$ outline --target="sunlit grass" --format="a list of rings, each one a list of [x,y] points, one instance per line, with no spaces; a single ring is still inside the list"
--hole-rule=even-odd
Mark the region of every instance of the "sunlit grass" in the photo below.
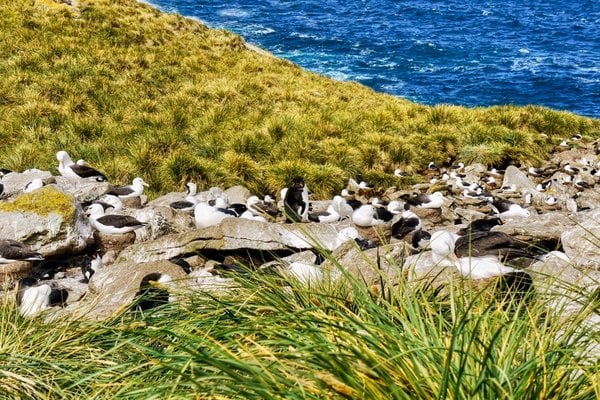
[[[506,303],[490,295],[490,288],[474,290],[457,282],[439,293],[426,284],[410,285],[403,283],[383,288],[384,297],[374,296],[366,286],[346,275],[344,285],[324,284],[307,288],[299,284],[282,287],[281,279],[260,273],[238,278],[239,288],[220,295],[198,292],[181,295],[179,304],[170,304],[144,314],[127,312],[102,323],[64,319],[45,325],[38,319],[26,320],[20,317],[10,302],[3,303],[0,324],[1,350],[0,390],[12,397],[61,398],[189,398],[204,396],[210,398],[392,398],[396,399],[465,398],[508,398],[595,399],[600,389],[597,378],[600,372],[597,360],[584,351],[598,337],[595,327],[581,323],[594,314],[594,307],[584,307],[566,319],[548,308],[545,297],[538,296],[525,303]],[[581,303],[589,302],[588,295],[580,294]]]
[[[522,107],[505,106],[469,109],[451,105],[425,106],[377,93],[359,84],[336,82],[303,70],[293,64],[248,50],[240,37],[223,31],[208,29],[197,22],[174,15],[165,14],[132,0],[79,2],[75,9],[50,0],[21,2],[1,0],[0,63],[0,166],[20,170],[34,167],[54,171],[56,151],[66,149],[76,159],[83,158],[107,174],[112,182],[124,183],[139,175],[152,184],[151,196],[178,188],[189,179],[197,179],[209,186],[243,182],[254,191],[275,191],[289,184],[288,174],[280,175],[283,165],[301,165],[299,172],[318,196],[331,196],[349,177],[370,176],[376,185],[387,185],[395,168],[414,171],[426,166],[429,161],[443,162],[452,159],[489,165],[509,161],[545,160],[555,144],[579,132],[588,140],[600,136],[600,121],[534,106]]]

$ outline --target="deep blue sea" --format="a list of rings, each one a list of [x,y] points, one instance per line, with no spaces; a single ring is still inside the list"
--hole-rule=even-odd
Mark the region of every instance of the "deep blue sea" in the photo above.
[[[305,68],[339,80],[354,80],[380,91],[428,104],[447,103],[471,106],[507,104],[535,104],[600,118],[600,0],[500,0],[496,1],[466,0],[423,1],[409,0],[242,0],[216,1],[184,0],[150,0],[161,10],[198,18],[211,27],[220,27],[239,33],[249,42],[268,50],[277,56],[288,59]]]

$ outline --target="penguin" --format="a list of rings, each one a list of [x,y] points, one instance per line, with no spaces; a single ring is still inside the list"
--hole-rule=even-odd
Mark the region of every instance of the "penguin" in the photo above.
[[[103,267],[102,258],[100,252],[96,252],[91,256],[87,256],[81,266],[81,270],[84,278],[83,280],[85,283],[89,282],[90,278]]]
[[[308,203],[308,198],[305,183],[303,177],[294,177],[292,186],[289,187],[285,195],[284,202],[284,209],[286,218],[286,222],[303,222],[305,214],[307,216],[309,204]]]

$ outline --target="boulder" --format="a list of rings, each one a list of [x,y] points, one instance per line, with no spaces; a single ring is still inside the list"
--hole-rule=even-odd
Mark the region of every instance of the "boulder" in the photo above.
[[[161,207],[165,206],[168,207],[171,203],[184,200],[187,196],[185,192],[170,192],[151,201],[146,205],[149,207]]]
[[[179,212],[167,206],[148,207],[133,209],[124,211],[124,214],[130,215],[138,220],[147,224],[144,228],[136,230],[136,242],[149,241],[168,234],[187,232],[195,228],[195,224],[193,215],[187,213]]]
[[[70,194],[80,203],[92,202],[108,192],[113,187],[107,182],[98,182],[92,179],[85,179],[77,182],[73,182],[61,176],[55,176],[56,182],[61,189]]]
[[[222,251],[248,249],[265,251],[294,250],[317,248],[333,249],[336,245],[337,229],[335,225],[310,223],[302,224],[279,224],[239,218],[226,218],[218,225],[179,234],[166,235],[152,241],[134,244],[123,251],[119,256],[118,261],[123,262],[128,261],[143,262],[152,261],[193,254],[206,250],[217,250]]]
[[[224,191],[224,193],[228,199],[230,204],[238,203],[245,204],[248,198],[252,196],[251,192],[246,187],[239,185],[231,187]]]
[[[576,199],[578,209],[594,209],[600,207],[600,192],[592,189],[593,190],[586,190],[581,193]]]
[[[135,242],[136,236],[135,232],[129,232],[122,234],[109,234],[95,231],[93,235],[95,243],[98,249],[103,256],[102,259],[104,265],[113,263],[116,258],[121,251]]]
[[[536,185],[528,178],[526,174],[514,166],[511,165],[506,168],[502,184],[503,187],[506,186],[516,185],[517,190],[521,191],[529,189],[535,189]]]
[[[404,261],[403,266],[403,273],[408,283],[419,285],[423,287],[428,286],[434,288],[446,285],[461,277],[456,269],[438,265],[433,261],[431,250],[417,254],[408,256]]]
[[[44,182],[49,183],[53,178],[50,172],[35,169],[31,169],[22,173],[14,172],[9,173],[2,177],[2,183],[4,186],[4,196],[11,197],[22,193],[26,185],[36,178],[42,179]]]
[[[28,261],[17,261],[12,263],[0,264],[0,285],[8,285],[10,288],[16,282],[24,277],[28,276],[33,267],[33,263]]]
[[[484,165],[478,163],[470,165],[465,167],[463,172],[462,172],[465,176],[463,179],[465,182],[472,183],[480,182],[479,181],[484,173],[487,169]]]
[[[363,227],[356,225],[352,225],[357,231],[360,237],[369,241],[374,244],[381,245],[390,243],[391,239],[391,223],[386,223],[388,224],[384,224],[367,227]]]
[[[554,241],[558,242],[565,229],[569,229],[576,226],[579,218],[570,213],[561,211],[537,215],[533,215],[527,218],[523,218],[505,221],[502,225],[495,226],[491,230],[502,232],[521,240],[529,242],[532,241]]]
[[[55,185],[48,185],[33,192],[19,195],[14,200],[0,203],[0,237],[12,239],[28,244],[34,250],[45,256],[60,254],[73,254],[82,251],[92,240],[92,230],[80,207],[76,202],[72,195],[64,193]]]
[[[140,209],[144,203],[144,202],[141,196],[135,196],[133,197],[121,198],[122,203],[124,208],[135,209]]]
[[[376,286],[380,289],[382,282],[385,287],[397,285],[402,278],[402,267],[404,260],[410,253],[407,243],[401,241],[386,245],[362,251],[354,241],[348,241],[336,249],[332,254],[333,261],[328,259],[322,265],[323,270],[330,271],[334,274],[341,275],[341,280],[346,273],[353,278],[365,283],[369,287]]]
[[[551,252],[541,260],[531,264],[527,270],[533,278],[536,289],[540,294],[551,295],[559,295],[574,299],[586,292],[590,293],[595,291],[600,285],[600,271],[588,270],[577,268],[568,258],[565,253]]]
[[[545,260],[534,263],[528,269],[534,281],[534,286],[539,295],[543,296],[548,307],[548,310],[552,312],[552,318],[568,321],[576,320],[579,326],[596,330],[600,324],[600,315],[589,306],[590,300],[595,298],[596,303],[600,292],[600,270],[583,269],[561,257],[552,256],[552,252]],[[600,356],[600,342],[597,335],[591,337],[589,342],[585,343],[585,348],[578,349],[587,359],[597,361]]]
[[[580,267],[587,268],[600,271],[600,239],[597,234],[600,229],[600,210],[597,209],[586,212],[579,213],[581,223],[559,226],[562,233],[561,238],[564,251],[574,264]]]
[[[577,189],[573,186],[572,182],[572,177],[564,172],[558,171],[553,174],[550,179],[553,181],[549,191],[545,192],[553,195],[558,198],[563,202],[574,197],[578,193]]]
[[[142,279],[150,273],[168,274],[174,282],[185,280],[187,276],[183,270],[176,264],[164,260],[150,263],[140,263],[134,262],[114,264],[107,266],[92,276],[89,283],[89,292],[85,299],[77,306],[78,310],[84,311],[86,319],[101,320],[110,317],[118,311],[132,303],[139,290]]]

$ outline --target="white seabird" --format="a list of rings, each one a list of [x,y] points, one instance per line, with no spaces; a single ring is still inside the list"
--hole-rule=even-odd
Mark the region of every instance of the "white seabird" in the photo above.
[[[352,222],[356,225],[362,227],[367,227],[379,225],[386,223],[384,220],[376,218],[376,211],[374,206],[368,204],[362,206],[354,211],[351,218]]]
[[[439,192],[435,192],[431,194],[420,193],[412,196],[404,195],[401,197],[409,204],[415,206],[419,208],[441,208],[444,202],[444,198],[443,193]]]
[[[251,212],[255,216],[263,216],[268,215],[274,217],[278,215],[279,211],[275,205],[271,202],[266,202],[262,200],[257,196],[251,196],[247,199],[246,204],[247,210]]]
[[[28,246],[22,243],[15,240],[9,239],[0,239],[0,264],[5,263],[9,263],[17,261],[36,261],[44,259],[42,255],[34,251]]]
[[[341,221],[341,217],[334,209],[333,205],[329,205],[325,211],[317,212],[308,214],[308,219],[313,222],[326,223],[331,223]]]
[[[121,198],[126,198],[139,197],[143,192],[145,187],[150,187],[141,177],[137,177],[133,179],[133,180],[131,185],[118,186],[109,191],[108,194],[115,195]]]
[[[23,192],[24,193],[30,193],[44,186],[44,181],[40,178],[35,178],[24,187]]]
[[[354,209],[341,195],[336,195],[333,199],[331,205],[333,209],[340,217],[342,219],[350,217],[354,211]]]
[[[91,178],[102,182],[107,180],[106,176],[95,169],[86,165],[81,165],[74,163],[66,151],[59,151],[56,155],[59,164],[57,168],[60,174],[71,181],[77,182],[82,179]]]
[[[24,317],[32,317],[36,315],[40,312],[54,305],[64,305],[68,296],[68,292],[64,289],[53,289],[49,284],[39,284],[35,278],[28,277],[20,280],[19,283],[16,298],[20,314]]]
[[[435,263],[442,266],[451,266],[456,268],[463,277],[474,279],[483,279],[503,275],[514,272],[522,272],[524,271],[503,265],[495,256],[465,257],[458,258],[454,252],[455,248],[455,244],[459,236],[449,231],[442,230],[433,233],[430,240],[430,247],[432,251],[432,258]]]
[[[111,214],[105,215],[104,209],[101,204],[93,203],[87,209],[86,213],[89,217],[90,224],[100,232],[110,234],[121,234],[134,231],[135,230],[144,227],[146,224],[137,220],[136,218],[130,216]]]
[[[508,200],[498,200],[491,203],[490,204],[492,208],[498,216],[502,219],[524,217],[530,217],[530,212],[519,205]]]
[[[195,223],[197,228],[203,228],[217,225],[221,223],[223,219],[228,218],[232,218],[232,215],[212,206],[207,203],[202,202],[198,203],[194,209],[194,213]]]
[[[183,200],[176,201],[169,204],[171,208],[181,211],[192,211],[198,202],[198,199],[196,198],[197,190],[197,185],[192,182],[188,182],[186,185],[186,198]]]
[[[102,196],[94,203],[98,203],[102,205],[105,211],[110,208],[111,208],[115,211],[119,211],[123,208],[123,204],[120,198],[114,195],[106,194]]]

